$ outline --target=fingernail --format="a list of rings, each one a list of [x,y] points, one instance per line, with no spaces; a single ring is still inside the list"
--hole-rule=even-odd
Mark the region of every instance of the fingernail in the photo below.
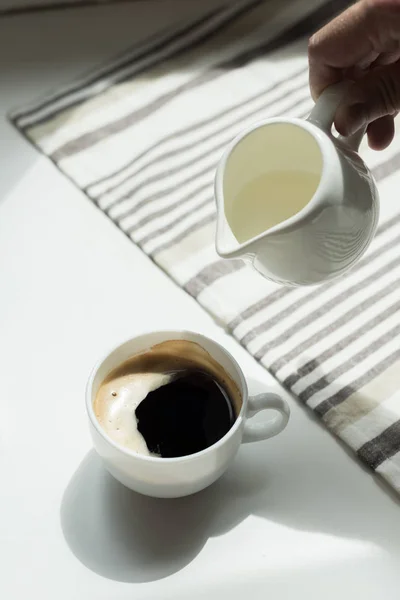
[[[335,123],[336,128],[340,134],[348,136],[353,134],[367,124],[367,113],[364,105],[360,103],[359,104],[345,105],[339,107],[336,114]]]

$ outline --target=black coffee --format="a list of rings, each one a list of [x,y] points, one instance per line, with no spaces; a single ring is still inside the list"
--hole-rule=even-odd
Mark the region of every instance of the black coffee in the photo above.
[[[97,391],[93,406],[99,424],[113,441],[133,453],[145,456],[178,457],[192,454],[207,448],[223,437],[233,424],[242,407],[242,397],[238,386],[224,368],[203,348],[195,342],[180,339],[161,342],[144,351],[134,355],[111,371],[102,382]]]
[[[198,452],[212,445],[222,438],[229,430],[235,421],[236,417],[234,406],[227,392],[210,374],[194,370],[190,370],[176,373],[171,382],[149,393],[136,409],[135,414],[138,421],[137,428],[143,437],[150,452],[165,458],[180,457]]]

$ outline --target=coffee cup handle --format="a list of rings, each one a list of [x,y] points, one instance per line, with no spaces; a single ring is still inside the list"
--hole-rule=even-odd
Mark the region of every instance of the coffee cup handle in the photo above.
[[[279,434],[286,426],[288,422],[290,414],[290,409],[288,403],[278,395],[273,393],[262,393],[249,398],[245,426],[244,424],[243,443],[254,442],[264,440]],[[251,423],[251,420],[254,415],[265,410],[272,410],[277,413],[273,418],[261,423]]]
[[[331,133],[336,111],[344,95],[352,83],[348,81],[344,81],[327,87],[317,101],[307,120],[329,134]],[[352,135],[347,137],[341,136],[337,137],[352,150],[357,151],[366,132],[366,127],[364,127]]]

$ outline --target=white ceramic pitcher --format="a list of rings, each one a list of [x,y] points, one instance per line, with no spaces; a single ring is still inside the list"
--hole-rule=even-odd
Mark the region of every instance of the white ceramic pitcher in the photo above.
[[[322,283],[342,274],[352,267],[365,251],[374,236],[379,216],[378,192],[372,175],[357,152],[364,131],[348,138],[336,137],[331,133],[335,113],[347,84],[339,84],[326,90],[321,96],[307,120],[292,118],[274,118],[257,123],[234,139],[225,152],[218,166],[215,181],[215,193],[217,205],[216,250],[222,258],[243,258],[249,260],[262,275],[276,282],[288,285],[309,285]],[[234,236],[229,223],[229,209],[238,193],[250,182],[268,171],[302,170],[319,177],[319,185],[307,205],[298,213],[261,234],[240,244]]]

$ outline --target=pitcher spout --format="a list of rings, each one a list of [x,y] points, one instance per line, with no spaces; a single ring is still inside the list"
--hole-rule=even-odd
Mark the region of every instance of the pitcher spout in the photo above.
[[[232,230],[226,215],[223,188],[222,170],[221,165],[216,174],[214,190],[217,212],[216,236],[215,241],[216,250],[219,256],[226,259],[242,258],[246,255],[251,254],[251,241],[243,244],[238,241]]]
[[[257,233],[252,237],[244,236],[244,239],[237,238],[230,224],[229,215],[229,209],[231,205],[226,206],[226,198],[224,195],[222,187],[223,182],[219,181],[218,172],[215,182],[215,197],[217,208],[217,219],[215,245],[218,255],[226,259],[242,258],[252,261],[260,250],[260,247],[267,248],[270,238],[274,245],[281,235],[292,230],[295,223],[301,215],[297,215],[288,220]]]
[[[241,256],[242,252],[242,245],[238,242],[233,234],[224,214],[225,213],[220,214],[218,210],[217,219],[216,242],[216,252],[223,258],[236,258]]]

